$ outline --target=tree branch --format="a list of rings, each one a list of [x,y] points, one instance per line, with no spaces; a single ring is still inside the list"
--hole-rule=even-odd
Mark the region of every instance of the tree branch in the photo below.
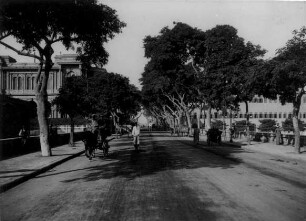
[[[59,39],[52,40],[50,43],[52,44],[56,42],[62,41],[66,38],[57,38]],[[74,38],[71,38],[70,41],[76,41],[81,39],[78,37]]]
[[[171,102],[181,111],[182,111],[182,108],[179,103],[177,103],[176,99],[174,97],[170,97],[170,96],[166,94],[162,94],[167,97],[170,101]]]
[[[193,68],[197,75],[199,75],[199,73],[195,66],[194,65],[194,60],[192,58],[191,64]]]
[[[13,47],[2,41],[0,41],[0,45],[1,44],[17,53],[18,54],[23,56],[27,56],[30,57],[35,58],[41,61],[41,57],[37,56],[38,55],[23,52]]]
[[[52,36],[50,41],[53,42],[55,37],[56,37],[56,32],[53,32]]]
[[[172,115],[173,115],[178,118],[179,116],[178,115],[170,106],[166,105],[164,106],[166,107],[171,111]]]

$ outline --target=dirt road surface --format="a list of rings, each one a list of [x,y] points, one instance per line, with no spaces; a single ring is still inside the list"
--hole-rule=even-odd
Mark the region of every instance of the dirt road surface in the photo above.
[[[232,147],[216,147],[210,148],[193,146],[191,141],[186,138],[170,137],[167,133],[142,134],[141,141],[141,153],[133,152],[131,138],[120,138],[111,142],[110,156],[105,159],[99,151],[96,157],[90,161],[83,155],[65,163],[0,195],[1,221],[12,220],[50,220],[54,221],[83,220],[199,220],[237,220],[298,221],[306,220],[306,166],[304,162],[282,159],[260,153],[244,152]]]

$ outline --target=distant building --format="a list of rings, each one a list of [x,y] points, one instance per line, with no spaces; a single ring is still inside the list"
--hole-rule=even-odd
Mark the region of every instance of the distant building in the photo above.
[[[265,119],[272,119],[281,124],[286,119],[292,117],[293,106],[292,103],[287,103],[283,106],[279,100],[280,99],[273,100],[269,99],[259,96],[255,96],[252,101],[248,103],[249,117],[250,122],[255,123],[257,126],[260,125],[260,120]],[[245,103],[240,103],[240,107],[238,112],[232,112],[232,122],[246,120]],[[302,98],[301,106],[299,115],[299,119],[306,122],[306,94]],[[212,110],[212,120],[223,120],[222,111]],[[195,111],[193,114],[200,114],[200,117],[202,123],[208,119],[204,113],[199,113],[199,111]],[[230,119],[230,115],[229,110],[225,118],[225,123],[229,126]]]
[[[4,92],[14,98],[18,98],[24,100],[35,100],[34,86],[35,78],[38,70],[39,64],[37,63],[19,63],[13,58],[9,56],[0,56],[0,87],[1,93],[5,93]],[[55,56],[55,61],[51,71],[50,72],[47,89],[48,95],[48,101],[51,102],[58,94],[58,89],[62,86],[64,81],[66,77],[73,76],[80,76],[82,73],[82,66],[81,62],[76,60],[77,54],[64,54]],[[56,107],[52,107],[51,116],[49,117],[56,118],[61,117],[57,110],[56,112]]]

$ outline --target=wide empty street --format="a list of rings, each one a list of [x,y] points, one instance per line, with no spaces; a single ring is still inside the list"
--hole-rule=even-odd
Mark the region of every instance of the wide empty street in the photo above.
[[[167,133],[147,133],[141,134],[141,153],[136,153],[132,146],[132,139],[125,136],[110,142],[111,147],[109,156],[104,158],[101,151],[97,152],[96,157],[91,161],[83,155],[68,161],[44,173],[1,194],[1,221],[12,220],[50,220],[54,221],[81,220],[226,220],[265,220],[269,221],[278,220],[298,221],[306,220],[306,163],[301,161],[282,159],[261,153],[241,151],[241,148],[229,147],[215,147],[209,148],[203,145],[194,146],[191,138],[183,137],[172,137]],[[216,154],[214,150],[224,154]]]

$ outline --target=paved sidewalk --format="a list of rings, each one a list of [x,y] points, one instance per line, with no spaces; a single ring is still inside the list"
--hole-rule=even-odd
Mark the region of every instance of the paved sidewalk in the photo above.
[[[25,181],[62,163],[66,161],[84,153],[84,145],[82,141],[75,142],[75,147],[71,147],[68,145],[59,146],[52,149],[52,156],[48,157],[42,157],[41,152],[37,152],[24,155],[0,161],[0,192],[3,192]]]
[[[248,143],[244,141],[241,147],[244,149],[252,150],[253,151],[267,153],[272,155],[276,155],[283,156],[289,158],[302,160],[306,161],[306,148],[304,147],[301,148],[301,153],[299,154],[295,153],[294,148],[293,146],[289,145],[277,145],[274,143],[270,143],[254,142],[253,140],[249,146]]]
[[[282,156],[283,157],[293,159],[306,161],[306,148],[305,146],[301,148],[301,153],[297,155],[294,151],[294,147],[291,145],[276,145],[274,141],[273,143],[269,142],[265,143],[261,142],[251,141],[251,142],[250,146],[247,141],[248,140],[241,138],[243,139],[233,139],[233,144],[228,141],[223,141],[223,145],[227,145],[239,147],[246,150],[252,150],[253,152],[257,152],[266,153],[272,155]],[[202,135],[200,138],[201,142],[206,141],[206,140],[206,136]]]

